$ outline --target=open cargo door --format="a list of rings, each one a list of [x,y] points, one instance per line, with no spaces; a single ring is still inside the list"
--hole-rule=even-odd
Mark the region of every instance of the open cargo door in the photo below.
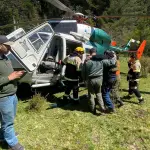
[[[51,41],[54,34],[54,32],[50,25],[51,24],[45,23],[41,25],[28,32],[28,33],[23,36],[15,41],[13,45],[11,45],[11,52],[15,57],[25,68],[28,72],[33,72],[37,67],[40,62],[40,61],[44,56],[49,46]]]

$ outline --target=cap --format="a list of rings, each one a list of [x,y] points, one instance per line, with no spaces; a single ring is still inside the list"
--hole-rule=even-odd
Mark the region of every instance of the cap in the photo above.
[[[84,48],[80,47],[78,47],[74,50],[77,52],[83,52],[84,54]]]
[[[12,45],[14,42],[8,40],[8,38],[4,35],[0,35],[0,44],[8,45]]]

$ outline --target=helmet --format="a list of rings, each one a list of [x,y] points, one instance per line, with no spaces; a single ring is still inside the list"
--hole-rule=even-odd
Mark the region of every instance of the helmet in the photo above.
[[[80,47],[78,47],[74,50],[77,52],[84,53],[84,48]]]

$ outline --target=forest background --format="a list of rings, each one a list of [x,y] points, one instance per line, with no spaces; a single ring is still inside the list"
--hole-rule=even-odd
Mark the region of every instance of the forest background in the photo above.
[[[133,38],[137,40],[143,41],[145,38],[147,41],[147,45],[144,54],[150,57],[149,47],[150,49],[149,39],[150,41],[150,26],[149,28],[150,20],[150,1],[146,0],[104,0],[65,0],[61,0],[61,2],[76,12],[80,12],[88,16],[122,16],[118,18],[112,17],[100,17],[96,20],[91,17],[86,21],[92,25],[92,26],[100,28],[104,30],[109,34],[110,34],[113,40],[117,41],[117,45],[120,46],[126,44],[129,39]],[[64,16],[64,12],[55,7],[43,0],[2,0],[0,3],[0,34],[8,34],[16,28],[23,27],[27,31],[31,29],[38,24],[51,19],[52,18],[60,18]],[[14,23],[16,24],[14,27]]]

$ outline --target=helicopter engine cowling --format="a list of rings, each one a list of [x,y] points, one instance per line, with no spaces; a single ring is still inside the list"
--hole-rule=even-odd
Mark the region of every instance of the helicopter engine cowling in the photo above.
[[[83,40],[87,44],[92,46],[96,48],[97,48],[97,53],[102,54],[104,53],[104,51],[108,50],[110,46],[111,40],[111,38],[104,30],[96,28],[83,24],[77,24],[77,33],[73,32],[69,33],[73,35],[80,40]]]

